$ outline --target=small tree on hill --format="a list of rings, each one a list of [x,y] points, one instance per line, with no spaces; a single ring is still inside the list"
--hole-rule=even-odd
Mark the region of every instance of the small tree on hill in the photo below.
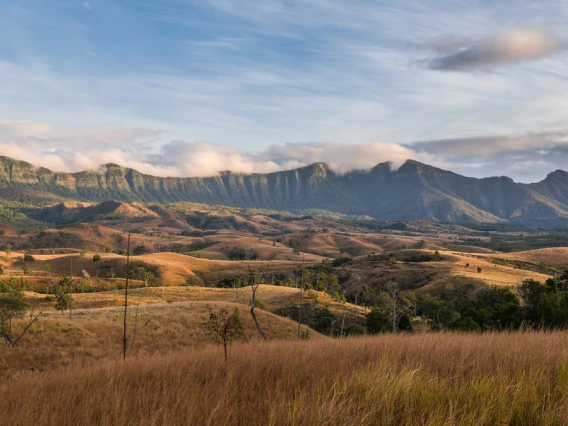
[[[70,308],[72,302],[72,298],[68,291],[67,291],[65,287],[61,286],[57,291],[55,295],[56,302],[55,305],[55,309],[61,311],[62,315],[64,311]]]
[[[216,313],[210,310],[208,320],[204,325],[204,333],[215,341],[221,341],[223,345],[225,363],[227,360],[227,347],[230,342],[244,334],[244,329],[239,309],[235,307],[231,315],[228,310],[224,308],[221,309]]]
[[[4,337],[8,337],[8,333],[11,333],[11,324],[13,318],[23,318],[28,305],[22,292],[18,291],[8,291],[10,292],[0,294],[0,334]],[[6,322],[9,321],[9,331],[6,330]]]
[[[25,275],[29,275],[31,273],[31,269],[29,265],[27,264],[23,264],[22,269],[23,274]]]

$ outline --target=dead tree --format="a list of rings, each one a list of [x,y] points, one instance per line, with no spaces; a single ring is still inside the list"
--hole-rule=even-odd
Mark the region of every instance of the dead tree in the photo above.
[[[334,337],[334,327],[336,320],[335,318],[330,317],[326,317],[323,319],[329,319],[330,321],[330,331],[329,335],[330,337]]]
[[[343,337],[344,329],[346,314],[346,305],[345,294],[345,290],[344,290],[342,299],[343,305],[343,313],[341,327],[341,331],[340,336]]]
[[[133,332],[133,337],[132,342],[131,349],[134,349],[137,332],[138,315],[139,311],[140,299],[140,293],[138,296],[137,308],[136,306],[135,322]]]
[[[305,256],[305,252],[303,252],[302,263],[301,273],[300,294],[300,301],[298,309],[298,317],[297,338],[299,342],[301,338],[301,316],[303,300],[304,277]]]
[[[385,285],[385,287],[391,295],[393,300],[392,326],[392,331],[394,336],[396,334],[397,314],[397,305],[399,293],[399,289],[393,283],[389,283]]]
[[[72,320],[72,304],[73,296],[72,298],[73,286],[73,259],[71,259],[71,263],[70,267],[71,275],[69,282],[69,289],[70,293],[69,304],[69,319]]]
[[[233,285],[232,285],[234,293],[235,293],[235,303],[237,303],[240,296],[239,291],[239,285],[237,285],[237,283],[236,279],[233,279]],[[239,284],[242,282],[242,276],[241,276]]]
[[[123,359],[126,360],[127,344],[127,316],[128,296],[129,274],[130,243],[131,233],[128,233],[127,250],[126,275],[125,292],[124,310],[123,335]]]
[[[260,284],[260,282],[256,284],[254,282],[254,275],[249,265],[249,283],[251,287],[252,294],[251,295],[250,307],[250,311],[257,329],[261,335],[265,342],[267,341],[267,337],[265,333],[262,329],[256,317],[254,310],[256,306],[256,292]]]
[[[12,342],[12,346],[15,346],[18,341],[24,336],[27,331],[31,326],[39,317],[43,312],[44,311],[40,311],[37,316],[34,317],[29,323],[23,331],[19,337]]]

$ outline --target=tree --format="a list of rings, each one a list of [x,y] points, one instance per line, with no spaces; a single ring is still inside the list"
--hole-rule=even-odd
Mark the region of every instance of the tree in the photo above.
[[[399,293],[399,284],[393,281],[389,281],[391,282],[386,283],[384,287],[390,294],[392,298],[392,333],[396,335],[397,324],[399,316],[397,319],[397,305]]]
[[[148,254],[151,252],[150,249],[143,244],[138,246],[137,246],[133,249],[132,254],[136,256]]]
[[[256,292],[261,282],[255,283],[255,277],[249,265],[249,275],[250,273],[249,283],[251,287],[251,292],[250,311],[257,329],[265,341],[267,341],[267,337],[265,333],[262,329],[256,317],[254,310],[256,307]]]
[[[28,275],[31,274],[31,269],[29,265],[24,263],[22,267],[22,271],[24,275]]]
[[[85,257],[88,251],[88,247],[86,246],[84,246],[81,251],[80,254],[81,257]]]
[[[109,244],[105,243],[101,245],[100,250],[102,253],[107,254],[111,253],[112,252],[112,248]]]
[[[374,308],[366,315],[366,319],[365,323],[367,330],[368,334],[376,334],[380,333],[387,332],[391,326],[390,320],[378,308]]]
[[[56,292],[55,297],[56,301],[55,305],[55,309],[61,311],[62,315],[64,311],[70,308],[72,301],[72,297],[64,286],[60,286]]]
[[[49,263],[45,263],[47,264],[44,264],[44,270],[48,273],[52,273],[52,268],[50,264]]]
[[[539,314],[538,306],[541,296],[546,293],[553,291],[553,290],[541,284],[540,282],[533,279],[528,279],[523,281],[522,285],[518,289],[520,295],[523,300],[524,304],[525,318],[535,324],[539,322],[541,318]]]
[[[0,335],[7,337],[10,332],[11,334],[12,326],[12,319],[23,318],[28,305],[26,301],[23,292],[12,290],[7,293],[0,294]],[[9,331],[6,331],[6,322],[9,321]]]
[[[230,315],[228,310],[224,308],[221,309],[216,313],[210,310],[208,320],[204,325],[204,333],[215,341],[220,341],[223,345],[225,362],[227,362],[227,348],[230,342],[235,339],[244,335],[244,329],[240,315],[239,309],[235,307]]]

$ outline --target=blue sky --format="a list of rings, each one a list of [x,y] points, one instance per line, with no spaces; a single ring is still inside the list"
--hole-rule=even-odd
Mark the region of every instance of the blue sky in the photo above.
[[[389,2],[361,0],[248,1],[244,0],[72,1],[0,0],[0,127],[0,152],[59,170],[78,170],[111,161],[159,175],[205,175],[224,169],[267,172],[323,160],[342,171],[390,160],[397,164],[410,157],[471,176],[510,175],[521,182],[539,179],[556,168],[563,168],[568,158],[568,3],[557,1],[405,1]]]

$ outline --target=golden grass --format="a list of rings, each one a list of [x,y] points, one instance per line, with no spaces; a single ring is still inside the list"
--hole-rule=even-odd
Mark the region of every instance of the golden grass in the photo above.
[[[136,305],[139,300],[141,305],[171,302],[196,301],[225,302],[238,303],[245,308],[249,306],[251,295],[251,287],[244,287],[239,289],[238,299],[233,289],[227,288],[199,287],[173,287],[157,287],[131,288],[129,292],[129,307]],[[299,303],[299,290],[295,288],[267,285],[260,285],[256,293],[257,299],[264,303],[266,311],[274,311],[280,308]],[[75,309],[86,309],[116,307],[123,306],[124,296],[124,290],[114,290],[89,293],[74,293],[73,296]],[[349,303],[343,304],[335,300],[326,293],[312,290],[310,294],[317,295],[317,304],[328,307],[333,313],[342,314],[345,306],[349,315],[362,316],[364,311],[363,307]],[[54,301],[46,301],[44,293],[25,292],[28,302],[37,309],[54,311]],[[304,302],[308,297],[308,293],[304,292]]]
[[[221,347],[183,350],[166,356],[141,356],[122,361],[105,361],[94,367],[76,368],[12,379],[0,385],[0,409],[3,424],[18,425],[263,425],[568,425],[568,335],[564,333],[531,333],[472,335],[436,334],[388,336],[352,339],[241,344],[230,347],[228,364],[223,363]]]
[[[544,282],[551,276],[528,270],[517,269],[512,266],[507,266],[495,264],[478,255],[463,255],[460,259],[451,266],[451,273],[454,275],[461,275],[470,278],[483,281],[486,285],[506,286],[513,287],[519,285],[526,279],[533,279]],[[481,273],[476,269],[481,267]],[[466,267],[467,263],[470,266]]]
[[[280,260],[264,261],[237,261],[200,259],[196,257],[170,252],[163,252],[131,257],[131,265],[134,269],[140,265],[152,266],[157,273],[160,284],[166,286],[183,284],[189,275],[197,275],[207,283],[211,285],[222,279],[249,275],[249,266],[256,273],[288,272],[301,267],[302,261],[284,261]],[[91,277],[95,277],[99,268],[99,276],[103,277],[112,268],[115,274],[124,276],[126,265],[126,257],[114,254],[105,254],[100,261],[94,262],[92,258],[94,253],[88,253],[84,258],[77,254],[65,255],[34,255],[36,260],[28,263],[34,275],[45,275],[44,265],[49,263],[54,273],[60,275],[65,274],[69,276],[71,271],[71,260],[73,264],[74,275],[79,276],[84,269]],[[15,263],[9,268],[4,268],[7,273],[21,273],[21,263]],[[319,260],[312,256],[306,258],[306,263]],[[14,258],[23,254],[12,253]]]
[[[496,257],[502,259],[506,259],[515,261],[519,261],[531,263],[538,266],[541,262],[545,262],[549,266],[561,270],[568,269],[568,248],[564,247],[559,247],[557,248],[546,248],[534,250],[504,254],[493,255],[492,257]]]
[[[31,368],[39,370],[51,371],[68,365],[77,366],[93,365],[96,361],[119,358],[122,352],[123,324],[123,308],[101,308],[97,309],[77,309],[69,321],[69,311],[62,314],[51,311],[46,311],[16,346],[12,348],[0,341],[0,377],[17,375]],[[230,310],[239,306],[245,329],[245,340],[256,341],[261,339],[246,306],[223,302],[198,302],[162,303],[139,306],[137,333],[134,349],[128,351],[130,356],[137,356],[155,354],[165,354],[189,347],[203,347],[209,343],[209,339],[201,333],[208,316],[208,309],[217,310],[224,307]],[[297,336],[297,323],[269,312],[257,309],[255,313],[269,340],[295,340]],[[128,334],[130,343],[132,342],[136,311],[136,306],[130,305],[128,312]],[[14,321],[14,334],[21,332],[29,320]],[[324,337],[310,329],[310,338],[315,339]],[[123,296],[115,295],[114,303],[120,305],[123,301]],[[137,304],[137,296],[131,296],[131,303]],[[302,326],[302,330],[307,331],[308,327]]]

